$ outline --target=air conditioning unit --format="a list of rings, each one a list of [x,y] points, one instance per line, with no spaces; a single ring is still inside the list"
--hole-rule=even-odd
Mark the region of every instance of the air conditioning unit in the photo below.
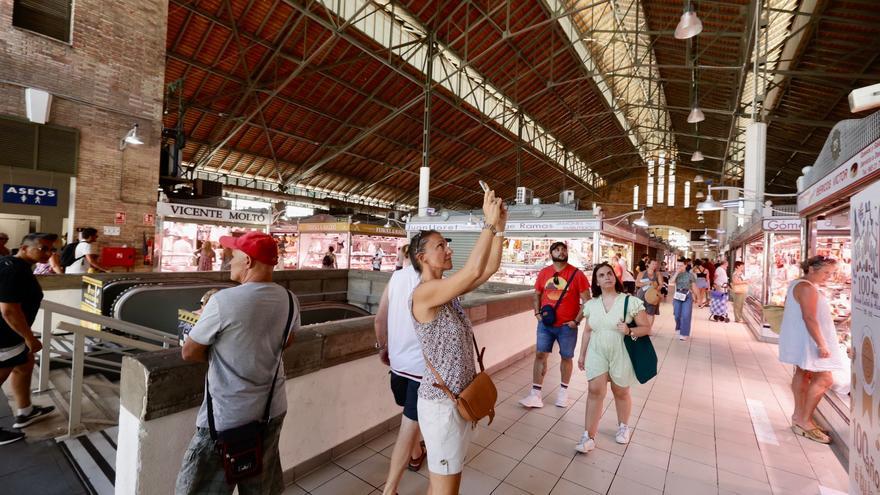
[[[519,205],[526,205],[531,203],[533,199],[533,190],[525,187],[517,187],[516,190],[515,203]]]
[[[874,85],[857,88],[850,93],[848,99],[851,112],[855,113],[875,108],[880,106],[880,84],[874,84]]]
[[[559,200],[560,205],[572,205],[576,203],[575,192],[574,190],[564,190],[560,193]]]

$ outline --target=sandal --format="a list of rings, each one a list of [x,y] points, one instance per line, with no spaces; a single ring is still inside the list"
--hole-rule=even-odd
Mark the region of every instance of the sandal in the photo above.
[[[427,452],[425,447],[424,442],[421,442],[421,446],[422,454],[416,459],[411,458],[408,464],[408,468],[410,471],[417,472],[420,470],[427,456]]]
[[[818,427],[808,430],[805,429],[797,425],[792,425],[792,429],[794,433],[807,438],[818,443],[825,444],[830,444],[832,441],[830,437],[823,431]]]

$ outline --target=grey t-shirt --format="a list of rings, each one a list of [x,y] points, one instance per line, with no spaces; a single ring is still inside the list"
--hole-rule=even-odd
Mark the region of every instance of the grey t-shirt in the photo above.
[[[289,309],[287,290],[273,282],[261,283],[251,282],[235,287],[221,290],[210,299],[198,321],[189,334],[189,338],[200,344],[210,346],[208,375],[216,429],[221,432],[262,418],[270,387],[280,356],[285,325]],[[282,364],[270,409],[270,418],[286,413],[287,405]],[[206,397],[198,414],[197,427],[208,428]],[[298,300],[294,297],[294,313],[290,331],[295,331],[300,325]]]

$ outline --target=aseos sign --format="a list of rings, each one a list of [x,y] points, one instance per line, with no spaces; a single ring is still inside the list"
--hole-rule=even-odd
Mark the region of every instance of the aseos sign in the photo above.
[[[157,204],[157,215],[162,216],[209,221],[237,223],[256,224],[265,225],[270,223],[271,215],[268,213],[258,213],[182,204],[166,203],[161,202]]]
[[[771,232],[790,231],[799,231],[801,227],[801,218],[772,218],[763,220],[763,230]]]

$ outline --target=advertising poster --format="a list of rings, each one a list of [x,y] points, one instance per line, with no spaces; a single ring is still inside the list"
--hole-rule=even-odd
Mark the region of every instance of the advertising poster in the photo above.
[[[852,370],[852,413],[849,464],[850,484],[849,493],[863,495],[880,493],[880,409],[880,392],[877,354],[880,350],[880,278],[880,190],[879,181],[851,198],[852,260],[852,343],[855,354]]]

